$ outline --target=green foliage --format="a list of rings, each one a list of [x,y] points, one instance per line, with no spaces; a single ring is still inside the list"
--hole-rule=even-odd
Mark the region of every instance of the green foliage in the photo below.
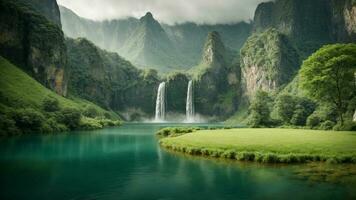
[[[332,130],[335,125],[336,124],[332,121],[328,120],[323,122],[320,124],[320,129],[323,130]]]
[[[94,118],[98,116],[99,114],[96,108],[92,106],[88,106],[88,108],[87,106],[83,112],[83,115],[87,117]]]
[[[13,118],[16,124],[16,128],[17,127],[22,130],[29,131],[41,131],[42,125],[43,125],[44,117],[41,113],[34,109],[30,108],[26,108],[24,109],[20,109],[16,110],[13,114]]]
[[[60,110],[59,103],[58,99],[52,97],[48,97],[44,99],[43,100],[42,105],[42,109],[46,112],[53,112],[58,111]]]
[[[175,137],[196,131],[197,130],[201,130],[201,128],[195,127],[169,127],[161,129],[160,130],[156,132],[156,135],[160,137]]]
[[[76,98],[69,99],[58,95],[50,90],[46,88],[3,58],[0,56],[0,77],[1,75],[0,84],[0,126],[2,126],[0,133],[9,135],[21,133],[34,132],[55,132],[64,131],[75,127],[80,128],[77,121],[81,111],[89,107],[96,110],[97,115],[94,117],[109,118],[115,120],[119,119],[117,115],[111,112],[106,111],[96,105],[84,100]],[[67,112],[77,110],[74,112]]]
[[[16,123],[12,118],[7,115],[3,114],[0,114],[0,135],[5,135],[9,134],[13,135],[21,133],[20,132],[20,130],[16,127]]]
[[[333,104],[337,110],[340,123],[343,124],[344,120],[343,116],[347,109],[349,100],[353,98],[356,94],[355,76],[356,66],[356,44],[337,44],[333,45],[326,45],[312,55],[306,60],[303,63],[300,73],[300,79],[301,85],[306,91],[309,97],[324,103]]]
[[[255,96],[251,103],[251,104],[249,108],[249,113],[250,111],[248,122],[247,122],[250,127],[266,127],[270,126],[272,121],[270,115],[270,105],[272,101],[271,97],[267,94],[269,93],[259,90],[261,91],[257,91]]]
[[[293,116],[295,111],[296,99],[292,96],[287,94],[283,94],[283,95],[278,96],[275,101],[275,107],[274,109],[276,110],[278,118],[282,120],[283,122],[288,124],[291,120]]]
[[[307,118],[306,125],[311,128],[317,128],[315,127],[319,126],[320,121],[320,117],[314,114],[311,115]]]
[[[81,114],[81,113],[78,109],[72,108],[64,108],[64,109],[60,111],[60,121],[64,124],[70,129],[72,130],[78,128],[80,124]]]

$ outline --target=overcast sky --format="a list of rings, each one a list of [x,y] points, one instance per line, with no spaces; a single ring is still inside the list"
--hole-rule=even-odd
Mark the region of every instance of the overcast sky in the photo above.
[[[258,4],[267,0],[57,0],[58,3],[74,11],[80,16],[95,20],[99,20],[125,18],[132,16],[138,18],[144,15],[148,11],[152,12],[154,18],[161,22],[170,24],[186,22],[206,23],[210,24],[223,23],[231,23],[241,21],[247,21],[253,18],[254,11]]]

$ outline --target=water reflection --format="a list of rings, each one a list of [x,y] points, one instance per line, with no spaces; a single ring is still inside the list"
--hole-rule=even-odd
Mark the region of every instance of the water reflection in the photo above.
[[[263,199],[267,198],[312,199],[316,198],[331,199],[351,198],[354,193],[350,188],[339,185],[325,183],[312,185],[306,181],[292,178],[293,173],[291,167],[274,167],[199,158],[168,152],[159,148],[157,141],[153,134],[156,130],[165,125],[155,124],[130,124],[122,127],[88,132],[78,132],[70,134],[49,135],[43,136],[39,135],[2,139],[0,143],[0,165],[1,199]]]

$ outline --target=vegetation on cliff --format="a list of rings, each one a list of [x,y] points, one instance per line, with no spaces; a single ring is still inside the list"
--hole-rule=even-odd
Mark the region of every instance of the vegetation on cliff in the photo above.
[[[63,33],[58,25],[56,25],[49,21],[30,6],[19,1],[1,0],[0,5],[0,55],[11,61],[30,75],[34,77],[38,81],[47,87],[62,95],[66,95],[66,83],[67,79],[66,75],[66,53]]]

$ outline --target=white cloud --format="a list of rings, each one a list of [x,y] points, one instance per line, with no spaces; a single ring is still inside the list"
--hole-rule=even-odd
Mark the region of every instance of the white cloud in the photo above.
[[[148,11],[152,12],[154,16],[158,21],[170,24],[188,22],[205,23],[209,24],[224,23],[231,23],[241,21],[247,21],[253,18],[253,15],[258,3],[262,2],[267,0],[57,0],[59,4],[71,9],[79,15],[83,17],[95,20],[116,19],[130,17],[134,17],[138,18],[142,16]]]

